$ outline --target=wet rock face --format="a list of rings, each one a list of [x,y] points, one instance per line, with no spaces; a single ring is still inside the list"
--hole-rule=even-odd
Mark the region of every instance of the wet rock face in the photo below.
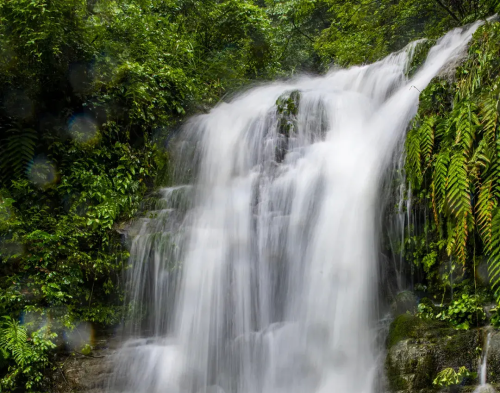
[[[469,371],[477,372],[480,362],[481,350],[484,344],[486,333],[484,329],[456,330],[442,323],[433,321],[424,321],[409,314],[403,314],[396,318],[391,326],[387,342],[388,349],[385,365],[387,381],[389,390],[393,392],[428,392],[440,390],[431,384],[441,370],[450,367],[457,370],[462,366],[467,367]],[[492,333],[488,354],[488,365],[487,382],[496,387],[500,382],[500,333]],[[478,378],[466,378],[461,385],[442,390],[446,391],[463,392],[473,391],[479,383]]]
[[[103,338],[95,341],[94,348],[91,354],[87,356],[77,353],[61,355],[59,360],[57,361],[58,369],[54,371],[53,378],[53,393],[85,392],[86,393],[103,393],[108,392],[108,382],[113,370],[113,366],[112,357],[118,345],[114,339],[107,338]]]
[[[487,383],[491,384],[495,387],[497,391],[500,391],[500,332],[495,332],[491,333],[488,351],[487,362],[487,368],[486,379]]]

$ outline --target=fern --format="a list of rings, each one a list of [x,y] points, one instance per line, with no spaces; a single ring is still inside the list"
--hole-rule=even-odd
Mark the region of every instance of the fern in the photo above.
[[[491,179],[493,182],[493,192],[496,197],[500,199],[500,140],[496,140],[494,146],[493,145],[494,150],[491,154],[491,164],[487,173],[487,180]]]
[[[477,186],[481,180],[481,174],[487,172],[492,161],[493,155],[485,139],[482,139],[474,152],[472,157],[468,164],[469,170],[469,177],[472,183]]]
[[[20,125],[16,123],[15,127],[6,131],[6,136],[2,141],[2,148],[0,152],[0,169],[3,175],[2,176],[4,179],[11,176],[20,177],[25,173],[28,165],[33,158],[35,151],[37,136],[36,131],[30,128],[24,128]]]
[[[435,135],[435,139],[436,141],[440,141],[444,139],[445,138],[447,134],[447,130],[448,130],[450,126],[450,122],[448,118],[446,117],[438,120],[436,117]]]
[[[437,155],[433,177],[433,185],[435,192],[435,202],[437,206],[439,212],[442,212],[446,194],[447,180],[448,173],[448,169],[450,162],[450,156],[448,151],[444,151]]]
[[[461,152],[459,152],[454,154],[451,159],[446,186],[448,206],[452,214],[457,218],[463,216],[464,212],[469,214],[472,212],[470,198],[469,182],[466,165],[465,158]]]
[[[497,201],[494,195],[493,184],[493,180],[490,179],[483,183],[480,189],[478,199],[476,206],[477,224],[481,237],[487,249],[489,249],[491,244],[493,212],[497,206]]]
[[[422,156],[425,161],[425,164],[429,162],[431,158],[434,145],[435,136],[435,132],[434,128],[436,123],[436,117],[430,115],[422,124],[418,131],[419,135],[420,143],[420,151]]]
[[[26,329],[16,321],[8,317],[4,317],[4,326],[0,330],[0,346],[10,352],[14,360],[19,366],[23,367],[32,355],[32,349],[28,342],[28,335]]]
[[[482,120],[481,122],[484,134],[484,138],[491,144],[495,141],[499,122],[500,102],[500,95],[497,93],[490,95],[485,95],[481,101],[480,108],[480,115]]]
[[[457,110],[457,115],[454,119],[456,130],[455,144],[461,147],[467,157],[471,156],[473,144],[475,139],[475,132],[477,127],[480,123],[476,113],[478,107],[472,102],[469,100],[462,102]]]
[[[473,228],[472,208],[470,198],[469,180],[467,174],[465,158],[461,151],[452,156],[448,173],[447,190],[447,195],[448,207],[451,213],[456,219],[453,235],[449,241],[447,251],[450,256],[453,252],[462,264],[465,264],[467,254],[466,250],[468,234]]]
[[[495,296],[498,302],[500,302],[500,209],[496,208],[494,211],[491,226],[491,239],[489,249],[488,269],[490,281],[490,284],[495,293]]]
[[[417,129],[412,129],[408,134],[406,142],[406,170],[408,174],[413,187],[418,190],[422,180],[421,157],[421,148],[419,134]]]

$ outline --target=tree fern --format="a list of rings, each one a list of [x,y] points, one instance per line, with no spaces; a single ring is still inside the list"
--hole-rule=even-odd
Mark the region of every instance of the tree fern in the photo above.
[[[24,128],[17,123],[16,126],[6,131],[6,136],[1,142],[2,147],[0,153],[0,169],[3,175],[2,176],[4,179],[11,176],[20,177],[25,173],[28,165],[34,156],[37,137],[36,131],[30,128]]]

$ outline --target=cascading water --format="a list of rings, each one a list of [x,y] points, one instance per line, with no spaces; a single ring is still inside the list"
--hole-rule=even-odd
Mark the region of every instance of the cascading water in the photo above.
[[[119,352],[110,391],[190,393],[202,392],[253,393],[373,392],[377,369],[374,324],[376,319],[377,251],[376,217],[381,209],[379,198],[382,179],[411,118],[416,114],[419,93],[449,60],[462,50],[479,24],[449,32],[430,52],[425,63],[410,81],[405,76],[411,50],[402,51],[372,65],[333,71],[323,77],[308,77],[252,89],[227,104],[221,103],[208,114],[193,118],[183,129],[187,145],[199,150],[192,160],[197,163],[195,185],[165,189],[156,209],[137,223],[138,231],[132,243],[129,298],[145,316],[145,322]]]
[[[486,341],[484,346],[482,360],[479,367],[479,371],[480,385],[482,386],[486,385],[487,367],[487,361],[489,345],[490,341],[491,333],[487,333]]]
[[[487,384],[487,363],[488,353],[490,342],[491,336],[491,332],[487,332],[480,362],[478,367],[479,385],[475,390],[474,393],[496,393],[496,390],[491,385]]]

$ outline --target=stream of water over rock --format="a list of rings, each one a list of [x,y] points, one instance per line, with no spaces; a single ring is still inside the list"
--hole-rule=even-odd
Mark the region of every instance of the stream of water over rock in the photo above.
[[[118,353],[110,391],[142,393],[299,393],[342,392],[359,393],[375,391],[379,350],[376,345],[378,236],[377,218],[382,209],[381,182],[417,108],[419,94],[435,75],[463,50],[479,23],[449,32],[432,48],[425,63],[410,80],[405,75],[416,43],[372,65],[334,70],[322,77],[305,77],[254,88],[214,108],[209,114],[193,117],[183,128],[176,152],[182,165],[193,167],[192,183],[164,189],[155,209],[137,222],[131,252],[129,300],[144,317],[143,325],[128,330],[129,339]]]

